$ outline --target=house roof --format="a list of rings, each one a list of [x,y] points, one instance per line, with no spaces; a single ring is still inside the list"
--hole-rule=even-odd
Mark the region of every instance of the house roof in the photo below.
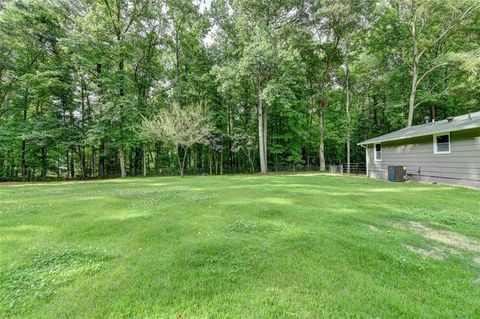
[[[394,141],[417,137],[432,135],[442,133],[458,131],[477,128],[480,128],[480,111],[473,113],[467,114],[455,117],[453,121],[443,120],[427,124],[418,125],[406,128],[384,135],[358,143],[358,145],[365,145],[389,141]]]

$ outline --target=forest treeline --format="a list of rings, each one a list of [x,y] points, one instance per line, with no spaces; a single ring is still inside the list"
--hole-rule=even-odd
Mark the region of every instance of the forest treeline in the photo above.
[[[436,120],[480,109],[480,3],[476,0],[219,0],[197,2],[190,0],[7,0],[0,3],[0,181],[57,178],[80,178],[151,174],[175,174],[178,170],[178,158],[185,158],[185,172],[215,174],[289,168],[325,170],[330,164],[363,163],[365,151],[355,144],[365,139],[422,122],[426,115]],[[163,114],[174,106],[178,112],[200,104],[205,106],[211,128],[203,140],[188,147],[180,147],[160,138],[153,140],[140,133],[142,122]]]

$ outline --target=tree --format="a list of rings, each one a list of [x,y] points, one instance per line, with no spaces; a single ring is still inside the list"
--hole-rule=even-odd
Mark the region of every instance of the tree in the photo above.
[[[319,69],[312,80],[313,84],[316,88],[316,92],[313,98],[317,101],[318,105],[316,109],[317,110],[319,129],[319,149],[318,153],[319,159],[319,167],[320,171],[326,171],[325,148],[325,113],[328,106],[328,90],[332,88],[335,84],[334,79],[334,70],[340,65],[342,60],[340,46],[341,34],[338,29],[341,22],[341,15],[337,15],[335,0],[328,1],[315,1],[310,7],[310,23],[313,35],[317,45],[316,51],[320,63],[316,63]]]
[[[352,97],[351,82],[351,65],[356,53],[360,49],[362,32],[367,29],[368,25],[366,21],[369,21],[369,16],[373,6],[373,1],[363,1],[361,4],[350,1],[338,0],[333,3],[328,11],[334,11],[336,16],[336,32],[340,37],[340,47],[342,52],[343,60],[341,67],[339,69],[339,76],[341,85],[345,94],[346,128],[346,149],[347,173],[351,174],[351,106]]]
[[[161,110],[158,114],[149,119],[144,118],[141,124],[140,135],[145,138],[155,141],[161,141],[167,143],[172,146],[177,156],[179,171],[182,177],[184,174],[185,162],[188,150],[195,144],[204,144],[208,143],[208,137],[212,130],[212,126],[210,124],[206,107],[201,103],[192,104],[182,108],[179,103],[172,103],[170,108]]]
[[[436,118],[477,111],[480,100],[478,78],[478,51],[480,40],[480,17],[477,0],[348,1],[343,0],[214,0],[211,4],[188,0],[70,0],[66,1],[8,0],[0,6],[0,180],[34,180],[139,175],[170,172],[173,166],[205,173],[261,171],[318,167],[323,171],[330,165],[354,162],[364,163],[364,151],[355,144],[361,140],[398,129],[427,115]],[[155,119],[158,110],[169,111],[174,101],[186,108],[201,101],[210,107],[205,111],[212,129],[207,142],[197,143],[190,147],[178,147],[174,153],[164,139],[147,140],[137,133],[143,118]]]
[[[438,57],[434,59],[430,59],[430,64],[422,67],[423,57],[440,45],[450,36],[452,36],[454,30],[473,17],[480,8],[480,3],[477,1],[456,1],[446,0],[441,2],[430,0],[416,0],[400,1],[394,0],[391,2],[395,11],[397,22],[408,31],[410,42],[411,52],[407,55],[406,60],[410,67],[412,76],[409,102],[408,121],[408,126],[412,126],[414,112],[419,104],[416,100],[419,86],[426,78],[429,74],[438,69],[447,65],[447,62]]]
[[[238,152],[243,152],[246,156],[250,165],[251,170],[252,174],[255,170],[252,153],[255,148],[254,144],[255,146],[254,138],[247,132],[237,129],[234,133],[233,138],[232,148],[233,152],[240,153]]]
[[[236,32],[235,40],[238,36],[239,41],[237,54],[233,57],[238,63],[225,65],[216,70],[219,76],[232,75],[240,75],[243,83],[254,88],[249,93],[254,96],[258,128],[258,137],[260,170],[264,175],[268,170],[268,115],[281,86],[289,92],[289,87],[281,80],[284,73],[278,73],[281,64],[287,61],[295,55],[295,51],[283,37],[285,29],[297,20],[301,14],[300,6],[302,5],[302,1],[250,1],[219,1],[218,7],[231,7],[233,14],[230,19],[226,18],[228,10],[220,11],[224,20],[219,26],[224,28],[224,32],[230,35]]]

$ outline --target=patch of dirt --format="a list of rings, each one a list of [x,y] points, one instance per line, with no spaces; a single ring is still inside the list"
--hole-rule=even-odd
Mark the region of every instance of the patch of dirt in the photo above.
[[[480,257],[476,257],[475,259],[474,257],[474,262],[479,265],[480,265]]]
[[[395,226],[400,228],[407,229],[420,234],[426,238],[433,240],[440,243],[445,244],[473,252],[480,253],[480,242],[463,235],[454,232],[436,229],[428,227],[419,222],[411,221],[406,223],[394,223]]]
[[[428,249],[407,245],[405,246],[410,250],[414,252],[422,255],[426,257],[432,258],[438,260],[442,260],[446,259],[447,256],[445,252],[439,248],[435,247]]]
[[[373,225],[369,224],[365,224],[365,225],[369,230],[377,232],[378,232],[382,231],[377,227]]]

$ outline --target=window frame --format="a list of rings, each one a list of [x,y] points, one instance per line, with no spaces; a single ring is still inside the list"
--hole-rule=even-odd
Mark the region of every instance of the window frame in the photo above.
[[[434,134],[433,137],[433,154],[436,155],[446,155],[451,154],[451,136],[450,132],[445,132],[443,133]],[[437,137],[441,136],[445,136],[446,135],[448,136],[448,140],[449,150],[447,151],[438,151],[438,146]]]
[[[383,155],[383,148],[381,143],[374,143],[373,152],[374,150],[374,161],[377,162],[382,161]],[[379,145],[380,145],[380,158],[377,158],[377,153],[376,146]]]

